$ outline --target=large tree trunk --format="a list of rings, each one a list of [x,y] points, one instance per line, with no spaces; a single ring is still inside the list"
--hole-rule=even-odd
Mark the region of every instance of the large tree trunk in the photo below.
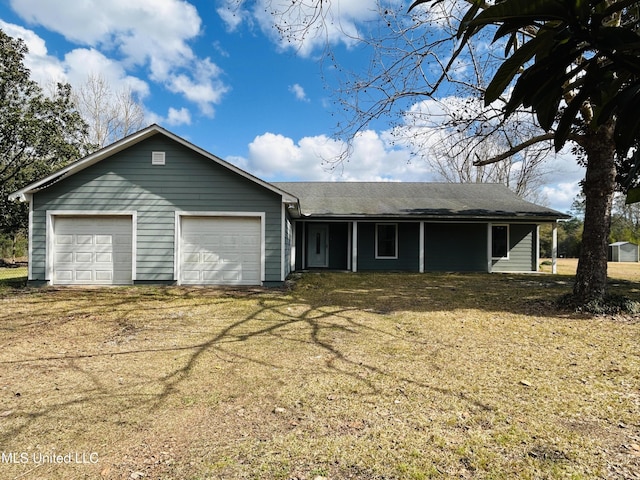
[[[613,135],[613,122],[609,122],[592,134],[588,134],[581,144],[585,151],[587,159],[587,166],[583,189],[586,202],[585,206],[584,227],[581,249],[573,293],[576,305],[585,305],[592,301],[601,301],[605,297],[607,288],[607,269],[608,247],[611,219],[611,211],[615,187],[616,168],[615,163],[615,145]]]

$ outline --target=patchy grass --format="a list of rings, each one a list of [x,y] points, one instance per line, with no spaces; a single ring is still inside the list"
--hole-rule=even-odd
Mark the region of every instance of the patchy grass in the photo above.
[[[0,267],[0,281],[4,281],[11,280],[9,281],[20,280],[26,280],[28,273],[28,266],[18,266],[16,267]]]
[[[26,286],[28,274],[28,267],[24,266],[18,267],[6,268],[0,267],[0,295],[3,291]]]
[[[632,478],[640,472],[640,323],[636,317],[591,317],[555,312],[554,300],[571,289],[571,278],[563,275],[337,274],[302,275],[291,290],[170,288],[18,289],[0,291],[0,443],[4,455],[0,468],[0,478],[312,479],[319,476],[335,479],[524,478]],[[620,280],[612,290],[638,299],[639,284]],[[54,458],[61,454],[61,463],[36,463],[40,458]],[[25,463],[8,462],[11,451],[15,458],[27,458]]]

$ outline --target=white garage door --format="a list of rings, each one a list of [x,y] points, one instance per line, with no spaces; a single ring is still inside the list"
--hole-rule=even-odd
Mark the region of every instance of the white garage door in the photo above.
[[[132,283],[132,217],[121,216],[113,217],[54,217],[53,275],[53,283],[75,285],[115,285]]]
[[[181,226],[180,265],[180,283],[198,285],[259,285],[261,281],[261,221],[259,217],[183,217]]]

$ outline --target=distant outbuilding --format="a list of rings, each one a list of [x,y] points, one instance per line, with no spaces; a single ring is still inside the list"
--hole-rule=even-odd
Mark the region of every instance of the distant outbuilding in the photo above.
[[[622,241],[620,242],[614,242],[609,245],[609,261],[614,262],[639,262],[639,249],[637,244],[630,242]]]

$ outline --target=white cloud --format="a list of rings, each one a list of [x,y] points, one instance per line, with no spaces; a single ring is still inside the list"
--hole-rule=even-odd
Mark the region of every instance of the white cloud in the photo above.
[[[542,188],[542,194],[546,196],[549,199],[550,207],[562,212],[567,212],[570,210],[573,203],[580,191],[580,187],[578,182],[561,182],[559,183],[551,184],[547,185]]]
[[[88,79],[90,75],[98,76],[103,79],[116,91],[129,90],[142,100],[149,94],[149,86],[146,82],[136,77],[128,75],[121,63],[107,57],[96,49],[79,48],[69,51],[61,60],[49,54],[45,41],[32,31],[17,25],[6,23],[0,19],[0,28],[7,34],[15,38],[21,38],[27,46],[28,50],[24,63],[31,72],[31,78],[45,87],[56,82],[70,82],[75,89],[79,89]]]
[[[97,0],[86,0],[82,2],[52,2],[48,0],[11,0],[11,6],[21,17],[32,24],[39,25],[62,35],[68,40],[80,46],[87,47],[87,51],[99,52],[112,62],[121,64],[123,69],[146,68],[151,80],[197,104],[204,114],[212,117],[214,105],[218,103],[228,88],[221,79],[221,70],[207,58],[198,58],[189,44],[200,35],[202,22],[195,7],[187,2],[178,0],[112,0],[108,2]]]
[[[168,114],[166,119],[166,123],[171,126],[184,125],[191,125],[191,116],[189,110],[184,107],[178,110],[173,108],[169,108]]]
[[[247,158],[233,157],[228,160],[256,175],[269,181],[282,181],[289,180],[312,181],[423,181],[433,180],[424,162],[410,162],[410,153],[406,150],[396,148],[375,131],[367,131],[360,134],[355,140],[348,159],[338,163],[338,158],[345,148],[345,143],[322,135],[303,138],[296,143],[293,139],[278,134],[266,133],[255,138],[249,145],[249,153]]]
[[[121,64],[107,57],[100,52],[94,49],[90,49],[79,48],[71,51],[65,55],[63,63],[67,79],[71,84],[77,87],[86,82],[89,75],[93,75],[101,77],[115,90],[130,90],[140,99],[144,99],[149,93],[149,85],[144,81],[136,77],[128,75]]]
[[[219,78],[221,70],[207,58],[200,61],[191,74],[181,74],[173,76],[167,80],[167,87],[173,92],[182,94],[185,98],[199,105],[201,112],[209,117],[213,117],[214,111],[212,105],[219,103],[222,97],[229,89]]]
[[[228,32],[233,32],[237,30],[243,22],[251,23],[251,16],[248,10],[242,9],[242,2],[237,2],[233,0],[228,0],[221,2],[221,6],[216,9],[216,11],[223,21]]]
[[[303,87],[300,85],[296,83],[296,84],[290,86],[289,89],[290,92],[293,93],[297,100],[303,101],[305,102],[309,102],[309,100]]]

